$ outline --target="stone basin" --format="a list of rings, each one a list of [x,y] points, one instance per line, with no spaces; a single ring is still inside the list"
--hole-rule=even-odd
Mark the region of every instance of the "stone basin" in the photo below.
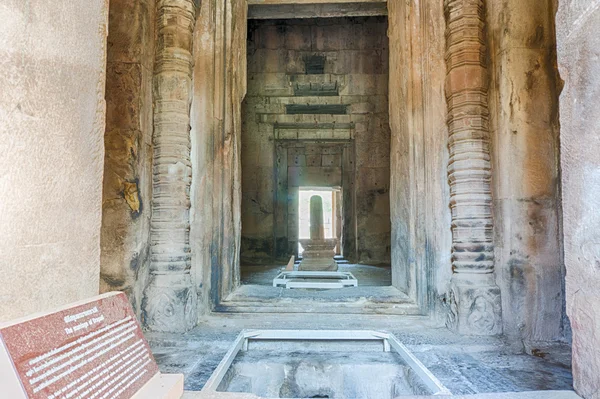
[[[392,335],[373,331],[317,330],[259,330],[243,332],[207,382],[202,392],[215,394],[224,393],[241,393],[252,394],[262,398],[290,398],[391,399],[406,396],[425,396],[450,393],[433,374]]]
[[[395,353],[355,352],[308,353],[295,351],[284,355],[279,355],[274,353],[248,352],[240,354],[217,390],[224,392],[240,392],[251,393],[263,398],[290,398],[391,399],[406,395],[431,395],[432,393],[420,380],[413,370]]]

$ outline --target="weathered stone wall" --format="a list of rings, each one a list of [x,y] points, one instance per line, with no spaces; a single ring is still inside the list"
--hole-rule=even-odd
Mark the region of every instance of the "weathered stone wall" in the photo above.
[[[213,234],[213,226],[218,222],[213,214],[215,193],[214,186],[215,151],[214,144],[217,139],[219,122],[217,118],[222,108],[219,98],[217,79],[222,58],[216,51],[217,45],[216,40],[218,21],[215,16],[215,1],[202,1],[197,13],[196,26],[194,30],[193,47],[194,66],[193,77],[193,88],[191,114],[191,148],[192,172],[190,227],[190,242],[192,250],[192,271],[199,296],[199,307],[203,312],[209,307],[210,299],[212,257],[218,252],[212,244]]]
[[[563,202],[564,248],[567,273],[566,285],[567,291],[567,309],[573,328],[573,370],[577,392],[587,399],[600,399],[600,307],[600,188],[600,159],[598,152],[600,145],[600,37],[600,3],[596,1],[583,1],[565,0],[559,2],[557,18],[558,65],[565,84],[560,101],[562,190]]]
[[[388,1],[390,53],[389,100],[391,135],[391,184],[390,193],[392,228],[392,251],[393,285],[405,290],[421,304],[423,313],[429,313],[431,309],[440,308],[448,290],[452,272],[450,257],[452,244],[448,176],[448,138],[446,102],[444,92],[446,74],[445,53],[445,24],[442,1]],[[447,308],[433,313],[445,320]]]
[[[0,190],[2,197],[0,204],[0,287],[0,320],[6,320],[49,309],[98,294],[100,267],[100,238],[105,110],[104,95],[108,4],[105,0],[78,1],[6,0],[0,8],[0,110]]]
[[[107,76],[106,95],[107,109],[104,170],[101,269],[101,292],[117,290],[127,293],[137,314],[139,315],[142,292],[147,282],[149,255],[149,242],[152,183],[152,117],[153,113],[152,98],[152,80],[154,64],[155,10],[155,0],[112,0],[110,4],[107,55]]]
[[[560,209],[558,97],[559,87],[556,62],[553,0],[526,2],[515,0],[492,0],[487,2],[489,57],[491,85],[490,91],[492,146],[492,159],[495,219],[495,236],[497,280],[502,289],[503,317],[506,335],[519,337],[527,341],[543,341],[559,339],[563,336],[564,279],[561,242]]]
[[[334,139],[355,139],[355,201],[354,205],[357,227],[357,247],[355,253],[347,254],[352,260],[367,263],[390,263],[389,168],[389,137],[387,92],[388,72],[388,42],[386,34],[387,22],[385,17],[363,17],[285,20],[249,21],[248,74],[249,89],[244,108],[242,140],[242,178],[243,258],[256,260],[259,256],[272,257],[277,252],[274,246],[275,210],[274,197],[274,160],[276,139],[307,141]],[[293,161],[296,168],[327,167],[329,160],[316,153],[311,156],[299,156]],[[321,71],[311,71],[309,57],[325,57]],[[317,108],[302,111],[291,111],[290,107],[308,104]],[[315,94],[315,87],[323,88],[327,86],[331,92],[327,95]],[[314,109],[332,105],[340,106],[338,110],[320,111]],[[277,236],[277,240],[287,241],[287,237]]]
[[[194,36],[194,62],[191,119],[192,166],[193,170],[191,191],[190,242],[192,249],[192,271],[199,296],[199,312],[208,311],[239,284],[239,257],[241,230],[240,208],[241,192],[241,164],[240,160],[241,104],[246,92],[246,32],[247,2],[239,0],[217,1],[202,1],[197,12],[197,20]]]

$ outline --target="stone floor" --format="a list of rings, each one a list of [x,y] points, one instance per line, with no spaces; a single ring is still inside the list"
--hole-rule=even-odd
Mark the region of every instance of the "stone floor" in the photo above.
[[[559,343],[532,345],[534,356],[523,354],[523,345],[498,338],[476,338],[459,336],[425,318],[375,315],[329,315],[325,314],[297,315],[215,314],[205,318],[197,329],[185,335],[175,335],[151,333],[147,335],[156,358],[163,372],[172,373],[185,373],[187,391],[199,391],[212,373],[236,337],[242,329],[365,329],[387,331],[395,334],[438,378],[454,395],[532,391],[572,390],[572,381],[569,345]]]
[[[440,396],[431,397],[438,399],[580,399],[580,397],[571,391],[530,391],[532,392],[510,393],[476,394],[472,395]],[[251,395],[227,394],[220,393],[217,395],[203,394],[196,392],[186,391],[181,399],[256,399],[256,396]],[[402,399],[422,399],[424,396],[403,396]]]
[[[371,287],[375,286],[382,287],[391,286],[392,282],[391,266],[377,266],[353,264],[339,264],[339,271],[344,272],[351,272],[357,279],[360,287]],[[273,280],[285,265],[247,265],[241,267],[241,280],[243,285],[261,285],[272,286]]]

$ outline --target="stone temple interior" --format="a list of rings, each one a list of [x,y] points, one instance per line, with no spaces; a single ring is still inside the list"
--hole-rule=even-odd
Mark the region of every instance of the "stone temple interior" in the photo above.
[[[112,291],[126,292],[162,371],[185,374],[186,398],[219,397],[199,393],[241,330],[375,330],[393,333],[455,396],[600,399],[600,158],[595,154],[600,145],[600,3],[596,0],[61,0],[4,0],[0,6],[0,213],[0,323]],[[229,374],[232,397],[408,397],[421,392],[396,381],[393,389],[377,379],[412,378],[408,370],[349,345],[329,356],[326,347],[274,345],[265,347],[269,358],[247,353]],[[273,283],[282,272],[352,273],[358,284],[341,288],[287,288]],[[352,390],[340,382],[342,368],[357,382]]]

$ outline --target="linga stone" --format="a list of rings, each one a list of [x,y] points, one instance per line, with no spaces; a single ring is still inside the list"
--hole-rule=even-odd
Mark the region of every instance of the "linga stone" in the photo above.
[[[333,257],[335,253],[334,250],[337,243],[336,239],[325,239],[323,217],[323,204],[321,196],[315,195],[310,199],[310,240],[299,240],[304,248],[303,259],[299,267],[299,271],[337,271],[338,267]]]

